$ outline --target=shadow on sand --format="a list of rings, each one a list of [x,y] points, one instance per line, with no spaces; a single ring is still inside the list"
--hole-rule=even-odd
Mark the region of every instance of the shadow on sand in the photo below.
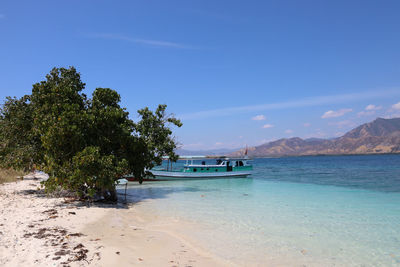
[[[201,190],[195,187],[185,186],[174,186],[162,187],[137,186],[133,187],[128,187],[126,200],[127,204],[134,204],[145,200],[152,199],[163,199],[168,197],[168,195],[179,193],[188,192],[206,192],[217,191],[212,189],[207,190],[201,189]],[[125,196],[125,190],[118,188],[117,191],[119,195],[119,198],[123,199]]]
[[[19,191],[18,193],[24,195],[35,195],[35,197],[44,198],[62,198],[65,200],[55,206],[66,208],[67,207],[96,207],[118,209],[128,209],[130,206],[145,200],[152,199],[160,199],[167,198],[171,194],[186,192],[205,192],[204,188],[201,190],[195,187],[183,186],[154,187],[146,186],[135,186],[133,187],[128,187],[126,197],[125,194],[125,189],[122,187],[117,187],[118,201],[117,203],[112,203],[101,201],[82,201],[71,198],[68,194],[49,195],[45,193],[43,189],[27,189]],[[216,191],[214,190],[205,190],[208,191]]]

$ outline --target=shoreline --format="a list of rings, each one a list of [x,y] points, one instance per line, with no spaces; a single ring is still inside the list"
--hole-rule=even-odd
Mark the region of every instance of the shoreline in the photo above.
[[[129,266],[142,263],[146,266],[234,266],[236,265],[217,257],[199,246],[181,232],[188,227],[193,228],[198,227],[189,223],[158,216],[141,210],[136,207],[137,203],[133,203],[126,208],[116,209],[111,209],[100,219],[85,226],[83,232],[91,236],[98,236],[108,248],[103,252],[109,256],[102,263],[103,266],[117,263],[122,266],[126,265]],[[107,230],[100,234],[100,230]],[[115,254],[116,250],[120,254]]]
[[[24,180],[0,185],[0,266],[32,266],[36,265],[45,266],[107,266],[116,263],[120,266],[229,266],[234,265],[195,245],[179,232],[180,227],[185,227],[185,223],[177,221],[167,221],[163,218],[146,214],[135,207],[136,203],[122,204],[90,204],[74,201],[64,198],[47,197],[39,189],[40,181],[32,176]]]

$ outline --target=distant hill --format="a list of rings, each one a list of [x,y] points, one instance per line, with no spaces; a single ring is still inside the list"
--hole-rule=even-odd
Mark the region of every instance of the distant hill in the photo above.
[[[341,137],[333,139],[317,139],[319,138],[302,139],[298,137],[281,139],[258,146],[248,148],[248,155],[253,157],[274,156],[288,156],[332,154],[365,154],[388,153],[400,153],[400,118],[388,119],[377,118],[377,119],[369,123],[364,124],[348,132]],[[241,149],[230,154],[232,156],[240,156],[244,154],[245,149]]]

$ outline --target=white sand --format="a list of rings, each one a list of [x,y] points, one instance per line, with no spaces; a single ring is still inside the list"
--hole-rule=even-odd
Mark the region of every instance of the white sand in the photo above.
[[[50,198],[36,193],[39,186],[39,181],[31,179],[0,185],[0,266],[84,266],[88,265],[99,266],[223,266],[232,265],[195,246],[184,236],[180,235],[179,229],[185,225],[175,222],[166,222],[161,218],[152,217],[147,214],[142,214],[136,209],[134,204],[127,206],[122,204],[114,205],[88,205],[78,202],[66,203],[65,198]]]

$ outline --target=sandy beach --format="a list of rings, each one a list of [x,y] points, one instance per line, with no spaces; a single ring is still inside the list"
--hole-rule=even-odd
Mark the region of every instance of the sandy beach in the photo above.
[[[115,205],[101,204],[90,204],[74,201],[64,198],[49,198],[39,190],[40,180],[30,175],[23,180],[16,182],[0,185],[0,266],[107,266],[113,265],[122,266],[225,266],[232,264],[216,257],[210,253],[196,246],[178,232],[180,228],[185,226],[178,221],[166,221],[160,218],[141,213],[133,203],[129,204],[119,203]]]

